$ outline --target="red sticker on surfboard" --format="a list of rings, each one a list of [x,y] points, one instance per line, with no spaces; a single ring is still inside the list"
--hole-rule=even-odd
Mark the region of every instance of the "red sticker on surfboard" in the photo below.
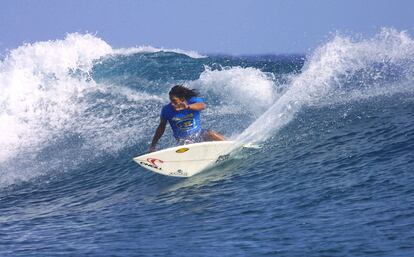
[[[156,168],[158,168],[158,164],[157,166],[156,162],[163,163],[163,161],[155,158],[147,158],[147,161],[151,164]]]

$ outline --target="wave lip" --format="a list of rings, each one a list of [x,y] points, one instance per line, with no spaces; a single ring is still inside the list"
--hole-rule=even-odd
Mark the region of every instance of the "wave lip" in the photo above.
[[[162,48],[158,48],[151,46],[138,46],[140,47],[124,48],[116,49],[114,52],[115,55],[130,55],[138,53],[145,53],[166,52],[171,52],[179,54],[183,54],[195,59],[197,59],[206,58],[207,56],[201,54],[195,51],[191,51],[179,49],[175,48],[176,49]]]
[[[335,104],[339,102],[365,99],[374,96],[410,91],[414,91],[414,40],[405,32],[399,32],[393,29],[385,28],[372,39],[356,41],[349,37],[338,35],[329,42],[315,50],[313,54],[308,58],[300,74],[293,76],[285,91],[267,111],[247,128],[237,139],[243,142],[263,141],[292,120],[296,114],[305,105],[319,106],[329,104]]]
[[[0,98],[0,105],[2,109],[0,113],[0,123],[4,132],[0,137],[0,142],[4,147],[0,152],[0,162],[3,161],[21,146],[35,144],[44,140],[47,136],[42,129],[44,123],[48,123],[52,127],[56,127],[56,121],[61,123],[67,119],[69,114],[76,111],[72,108],[70,98],[79,93],[85,85],[70,76],[69,73],[78,70],[86,73],[92,68],[94,60],[113,52],[112,48],[100,39],[89,34],[83,35],[75,33],[68,34],[64,40],[41,42],[25,45],[11,51],[7,57],[1,62],[0,71],[0,87],[2,91]]]
[[[133,108],[138,104],[150,106],[159,104],[159,97],[122,88],[118,88],[114,85],[97,84],[90,75],[93,67],[100,58],[113,54],[115,50],[102,40],[90,34],[67,34],[64,39],[23,45],[9,52],[5,59],[0,62],[0,104],[1,108],[0,113],[0,146],[0,187],[12,184],[16,181],[25,181],[51,170],[64,170],[94,160],[96,156],[114,153],[134,143],[133,135],[139,133],[142,128],[136,126],[135,122],[143,122],[147,117],[138,118]]]

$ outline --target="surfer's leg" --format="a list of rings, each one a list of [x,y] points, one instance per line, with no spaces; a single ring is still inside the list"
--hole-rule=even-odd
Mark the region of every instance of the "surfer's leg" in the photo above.
[[[203,138],[207,141],[222,141],[226,140],[224,136],[223,136],[217,132],[212,130],[206,130],[203,134]]]

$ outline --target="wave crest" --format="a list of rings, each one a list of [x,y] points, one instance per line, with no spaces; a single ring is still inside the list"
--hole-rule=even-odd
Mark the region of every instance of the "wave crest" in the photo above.
[[[340,35],[336,35],[333,39],[317,49],[306,61],[301,73],[293,77],[286,90],[263,115],[250,125],[237,139],[243,142],[263,141],[292,120],[297,112],[305,105],[311,105],[318,106],[368,98],[374,96],[410,91],[414,91],[414,42],[406,32],[399,32],[393,29],[384,28],[380,33],[371,39],[363,40],[354,40],[350,37]]]

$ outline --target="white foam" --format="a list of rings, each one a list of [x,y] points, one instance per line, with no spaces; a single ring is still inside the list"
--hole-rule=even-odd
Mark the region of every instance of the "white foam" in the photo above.
[[[238,140],[245,142],[256,142],[265,140],[271,136],[278,130],[292,120],[297,112],[305,105],[322,105],[332,103],[337,103],[343,100],[350,101],[385,94],[390,94],[407,91],[414,91],[414,42],[407,33],[389,29],[384,29],[372,39],[356,41],[349,37],[338,35],[330,41],[316,50],[307,60],[300,74],[293,78],[283,95],[275,101],[267,111],[238,136]],[[397,81],[389,82],[389,67],[399,70]],[[351,88],[347,88],[347,83],[351,84]]]
[[[50,122],[53,127],[57,120],[50,117],[55,117],[62,121],[66,119],[74,111],[69,99],[85,86],[68,76],[68,71],[78,69],[87,72],[91,67],[94,59],[112,52],[111,47],[101,40],[91,35],[70,34],[63,40],[51,41],[25,45],[11,51],[1,64],[0,77],[0,87],[2,91],[0,102],[2,109],[0,113],[0,124],[2,124],[2,132],[0,136],[0,142],[4,147],[0,152],[0,162],[4,160],[20,147],[21,142],[33,144],[43,141],[45,136],[41,130],[43,122]],[[37,136],[29,136],[35,134]]]
[[[211,93],[216,95],[221,101],[221,105],[236,105],[241,108],[246,112],[258,115],[264,112],[274,101],[276,97],[276,93],[273,75],[269,73],[265,73],[256,68],[228,67],[224,68],[221,70],[213,70],[208,67],[206,67],[204,72],[200,75],[199,79],[188,84],[191,87],[197,88],[208,94]]]
[[[84,35],[75,33],[67,35],[65,39],[27,44],[11,51],[0,64],[0,131],[0,187],[19,181],[24,181],[40,175],[51,169],[63,170],[92,160],[98,155],[115,153],[134,143],[143,132],[143,126],[136,126],[152,118],[150,114],[142,117],[132,110],[153,109],[146,104],[157,104],[161,101],[159,97],[120,87],[95,83],[89,75],[95,61],[100,58],[114,53],[113,49],[101,39],[89,34]],[[62,146],[62,142],[68,145]]]

